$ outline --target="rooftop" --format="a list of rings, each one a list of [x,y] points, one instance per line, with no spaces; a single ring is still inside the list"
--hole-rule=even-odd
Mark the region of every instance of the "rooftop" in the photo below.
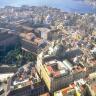
[[[80,65],[81,64],[75,65],[66,59],[62,61],[54,59],[52,60],[48,60],[47,63],[46,61],[44,66],[46,71],[50,77],[58,78],[64,76],[68,76],[68,74],[75,73],[79,72],[84,71],[85,68]]]
[[[67,71],[66,65],[65,67],[61,61],[54,60],[52,61],[46,62],[45,66],[47,71],[48,73],[49,71],[49,75],[55,77],[53,78],[63,76],[65,75],[65,77],[68,73],[68,69]]]
[[[26,33],[21,33],[20,35],[23,39],[24,40],[29,42],[35,45],[39,45],[38,46],[41,44],[42,44],[46,43],[47,45],[47,41],[46,41],[41,38],[37,37],[34,33],[30,32],[24,32]]]
[[[87,61],[89,62],[88,63],[92,66],[96,66],[96,60],[95,59],[91,59]]]
[[[76,95],[77,96],[81,96],[81,86],[85,84],[85,81],[83,79],[79,79],[81,80],[76,81],[73,83],[72,83],[67,87],[55,92],[54,95],[55,96],[74,96],[75,93]]]
[[[25,87],[30,85],[33,89],[34,88],[36,87],[36,82],[37,84],[40,83],[41,80],[40,79],[36,71],[35,67],[33,67],[31,63],[29,64],[28,64],[17,70],[19,71],[16,73],[12,79],[12,84],[11,82],[12,85],[11,86],[13,90],[14,90]],[[39,86],[39,85],[38,84],[38,86]]]
[[[44,33],[49,32],[50,32],[50,29],[46,28],[44,28],[40,27],[42,28],[38,28],[36,29],[42,32],[46,32]]]

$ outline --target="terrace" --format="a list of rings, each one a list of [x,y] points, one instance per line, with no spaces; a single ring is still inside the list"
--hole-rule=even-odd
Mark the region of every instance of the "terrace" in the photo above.
[[[35,67],[34,67],[30,64],[28,64],[26,65],[18,70],[18,71],[12,79],[13,79],[11,83],[11,89],[16,90],[27,86],[31,86],[32,90],[33,89],[37,86],[39,86],[40,80],[40,79],[35,69]]]
[[[59,78],[63,76],[67,76],[68,74],[72,74],[84,71],[85,69],[86,68],[80,65],[81,64],[75,65],[73,64],[69,61],[66,59],[62,61],[64,62],[54,59],[53,60],[45,62],[44,66],[46,71],[48,75],[55,78]]]
[[[58,95],[63,96],[74,96],[75,93],[76,95],[77,96],[81,96],[81,90],[82,84],[83,86],[86,82],[82,79],[79,79],[81,80],[75,81],[75,82],[70,84],[69,86],[58,91],[54,92],[54,96],[58,96],[56,95],[60,96]]]
[[[66,65],[65,67],[61,61],[53,60],[54,61],[50,61],[45,64],[47,65],[44,65],[46,70],[51,77],[52,75],[55,79],[55,77],[66,76],[68,74],[68,70],[66,69]]]

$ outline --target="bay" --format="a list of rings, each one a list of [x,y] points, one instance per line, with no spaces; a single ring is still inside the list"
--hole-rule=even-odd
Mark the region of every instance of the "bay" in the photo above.
[[[23,5],[36,6],[45,6],[61,9],[61,10],[66,12],[70,12],[85,13],[96,13],[96,8],[94,8],[90,5],[87,4],[81,0],[0,0],[0,7],[10,6],[14,6],[19,7]]]

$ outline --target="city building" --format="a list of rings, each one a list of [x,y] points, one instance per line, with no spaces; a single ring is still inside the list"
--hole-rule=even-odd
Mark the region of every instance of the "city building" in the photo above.
[[[39,96],[39,95],[44,93],[45,91],[46,93],[45,89],[45,85],[44,84],[39,77],[36,71],[35,67],[33,67],[32,63],[29,63],[20,68],[18,70],[15,74],[11,79],[9,79],[7,88],[7,92],[6,96],[31,96],[29,95],[35,96]]]
[[[18,36],[11,33],[5,32],[4,33],[0,33],[0,62],[4,60],[4,56],[11,50],[15,49],[16,47],[20,46],[19,36],[18,38]]]
[[[38,50],[44,48],[47,44],[48,42],[47,41],[42,39],[43,38],[36,37],[36,35],[34,33],[30,32],[26,33],[21,33],[20,35],[21,39],[20,42],[21,40],[22,50],[29,52],[30,52],[36,55]]]
[[[62,89],[58,91],[54,92],[54,96],[82,96],[83,94],[82,93],[83,89],[82,91],[83,86],[87,83],[82,79],[78,80],[73,82],[74,83],[69,84],[69,86]],[[84,96],[85,96],[85,95],[84,94]]]
[[[47,85],[49,91],[52,92],[53,92],[59,89],[64,88],[64,87],[69,85],[69,84],[75,80],[79,80],[78,79],[86,77],[86,68],[81,64],[77,62],[76,64],[68,59],[64,58],[62,58],[62,55],[63,53],[60,55],[61,54],[57,55],[59,54],[52,55],[48,54],[48,50],[46,51],[45,49],[43,53],[42,51],[37,57],[37,61],[36,68],[37,69],[40,76],[44,80],[46,85]],[[61,51],[62,49],[63,48],[59,49],[61,50],[52,51],[55,52],[59,51],[58,53],[64,51]]]

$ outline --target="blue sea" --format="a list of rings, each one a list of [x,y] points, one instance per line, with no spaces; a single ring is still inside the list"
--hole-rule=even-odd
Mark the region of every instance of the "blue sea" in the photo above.
[[[71,12],[86,13],[96,13],[96,9],[92,7],[92,6],[87,4],[81,0],[82,1],[78,0],[0,0],[0,7],[10,6],[8,5],[13,6],[20,6],[24,5],[35,6],[46,6],[44,5],[51,7],[61,9],[62,11]]]

